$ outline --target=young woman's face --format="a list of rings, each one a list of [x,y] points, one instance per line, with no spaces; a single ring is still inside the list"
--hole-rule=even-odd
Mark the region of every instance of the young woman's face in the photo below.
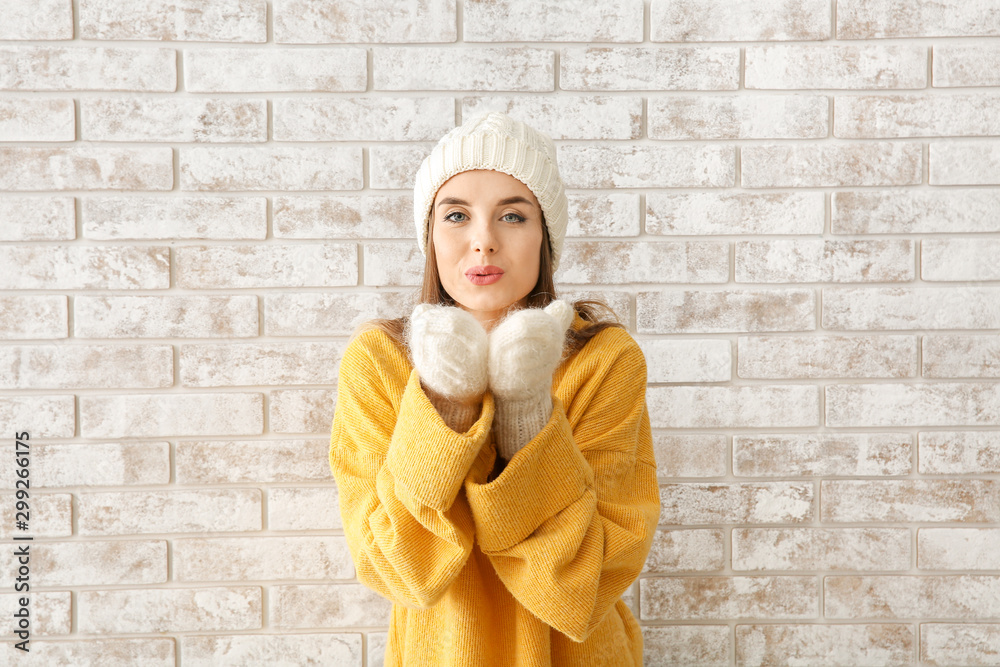
[[[538,201],[525,184],[507,174],[490,170],[474,170],[460,173],[449,179],[437,192],[432,209],[432,239],[439,276],[444,289],[460,307],[470,312],[489,330],[515,302],[523,307],[539,276],[542,235],[542,213]],[[479,277],[487,268],[497,274]]]

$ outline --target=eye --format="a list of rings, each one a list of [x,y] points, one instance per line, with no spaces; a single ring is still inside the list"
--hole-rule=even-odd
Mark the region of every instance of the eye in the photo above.
[[[521,223],[525,222],[526,218],[517,213],[509,212],[504,215],[502,219],[503,221],[511,223]]]
[[[453,211],[444,216],[443,220],[456,223],[464,222],[467,217],[465,214],[460,211]]]

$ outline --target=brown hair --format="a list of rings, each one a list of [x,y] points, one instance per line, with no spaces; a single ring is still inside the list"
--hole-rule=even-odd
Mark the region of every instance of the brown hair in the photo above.
[[[566,332],[566,347],[563,358],[570,356],[583,347],[588,340],[604,329],[611,327],[625,328],[612,308],[602,301],[595,299],[582,299],[573,302],[573,308],[588,323],[578,331],[571,328]],[[542,239],[538,280],[527,298],[527,308],[542,308],[556,299],[553,275],[552,254],[547,226],[542,215]],[[455,301],[444,289],[437,270],[436,257],[432,240],[433,223],[429,224],[426,257],[419,303],[455,306]],[[405,334],[409,316],[390,319],[376,319],[365,322],[356,329],[352,337],[371,329],[381,329],[402,349],[407,350]],[[605,311],[606,316],[602,317],[601,311]]]

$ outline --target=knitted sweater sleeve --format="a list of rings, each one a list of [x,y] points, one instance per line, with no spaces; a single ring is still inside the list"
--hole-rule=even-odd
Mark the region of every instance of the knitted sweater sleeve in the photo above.
[[[405,376],[405,366],[386,352],[388,347],[373,344],[371,336],[361,335],[348,346],[341,361],[329,459],[337,485],[346,540],[351,551],[359,580],[394,602],[420,608],[431,606],[446,590],[467,561],[473,544],[474,526],[468,502],[459,491],[466,477],[485,480],[492,462],[489,448],[482,447],[488,436],[493,414],[492,396],[485,396],[481,414],[466,434],[450,430],[422,390],[415,369]],[[401,398],[391,390],[405,381]],[[396,372],[395,382],[386,378]]]
[[[597,353],[597,363],[580,364],[585,377],[576,379],[569,414],[560,398],[553,396],[553,412],[547,424],[508,464],[500,476],[487,484],[471,479],[465,484],[480,548],[487,554],[502,581],[518,601],[544,622],[577,642],[585,640],[640,572],[651,544],[660,510],[659,494],[648,413],[645,400],[646,368],[643,354],[635,341],[621,331]]]

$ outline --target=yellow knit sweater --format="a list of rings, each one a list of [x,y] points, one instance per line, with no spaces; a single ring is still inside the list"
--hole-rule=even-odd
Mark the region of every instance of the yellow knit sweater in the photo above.
[[[485,393],[479,418],[465,434],[449,429],[427,397],[405,352],[380,330],[368,330],[352,340],[342,357],[329,460],[338,485],[344,528],[359,580],[393,602],[385,666],[622,666],[642,664],[642,638],[637,623],[620,597],[639,574],[648,552],[659,515],[659,495],[645,395],[647,366],[638,344],[621,328],[609,328],[599,333],[555,370],[552,386],[553,410],[549,423],[509,462],[497,479],[487,481],[496,457],[490,429],[494,414],[493,396]],[[586,322],[577,314],[572,328],[580,329]]]

